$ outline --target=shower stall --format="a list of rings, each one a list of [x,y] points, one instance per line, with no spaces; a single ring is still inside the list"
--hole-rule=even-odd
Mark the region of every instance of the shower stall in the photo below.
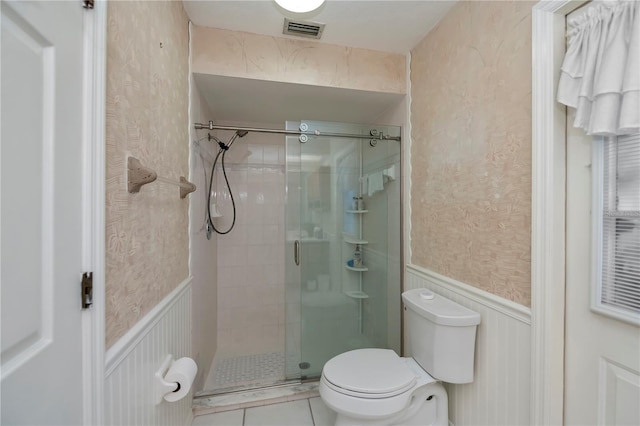
[[[218,351],[203,394],[222,393],[318,378],[326,361],[341,352],[366,347],[389,348],[401,352],[401,156],[400,127],[312,121],[286,121],[285,130],[252,129],[229,150],[226,174],[235,197],[238,220],[232,233],[218,237],[219,267]],[[215,177],[212,192],[223,195],[217,224],[225,229],[230,212],[224,201],[228,190],[219,170]],[[234,162],[234,150],[244,151],[239,160]],[[243,256],[248,260],[245,264],[237,260]],[[218,126],[227,131],[238,130]]]

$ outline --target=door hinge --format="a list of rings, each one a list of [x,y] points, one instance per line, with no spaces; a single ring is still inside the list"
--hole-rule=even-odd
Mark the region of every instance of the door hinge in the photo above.
[[[93,272],[85,272],[83,275],[81,285],[81,294],[82,308],[87,309],[92,306],[93,300]]]
[[[94,0],[83,0],[83,8],[88,9],[94,9]]]

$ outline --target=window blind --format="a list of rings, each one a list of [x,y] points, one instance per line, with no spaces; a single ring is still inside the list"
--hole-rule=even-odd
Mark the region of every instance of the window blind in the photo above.
[[[604,143],[602,227],[602,249],[601,304],[640,314],[640,134],[633,135],[606,138]]]

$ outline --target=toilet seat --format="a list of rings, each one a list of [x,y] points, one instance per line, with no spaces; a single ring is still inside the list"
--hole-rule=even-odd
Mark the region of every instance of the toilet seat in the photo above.
[[[412,404],[420,402],[422,394],[443,387],[432,377],[412,358],[401,358],[393,351],[381,349],[359,349],[339,355],[326,363],[320,381],[319,392],[327,407],[347,418],[358,419],[357,424],[368,424],[364,420],[381,421],[377,424],[398,424],[400,423],[389,423],[394,416],[401,416],[404,410],[408,410]],[[446,391],[442,391],[446,400]]]
[[[335,391],[344,394],[360,398],[370,398],[375,399],[392,397],[406,392],[415,386],[417,379],[416,373],[392,350],[384,349],[358,349],[338,355],[325,364],[322,375],[326,385]]]

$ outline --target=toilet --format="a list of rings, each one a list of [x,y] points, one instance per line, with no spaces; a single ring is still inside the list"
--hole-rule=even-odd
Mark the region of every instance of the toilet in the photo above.
[[[413,289],[402,294],[406,324],[405,350],[410,357],[399,357],[393,350],[368,348],[354,350],[338,355],[327,362],[323,369],[319,387],[320,396],[325,404],[337,413],[336,426],[373,425],[378,426],[401,425],[427,425],[448,426],[448,403],[447,394],[442,382],[461,384],[473,382],[476,328],[480,321],[479,314],[427,289]]]

